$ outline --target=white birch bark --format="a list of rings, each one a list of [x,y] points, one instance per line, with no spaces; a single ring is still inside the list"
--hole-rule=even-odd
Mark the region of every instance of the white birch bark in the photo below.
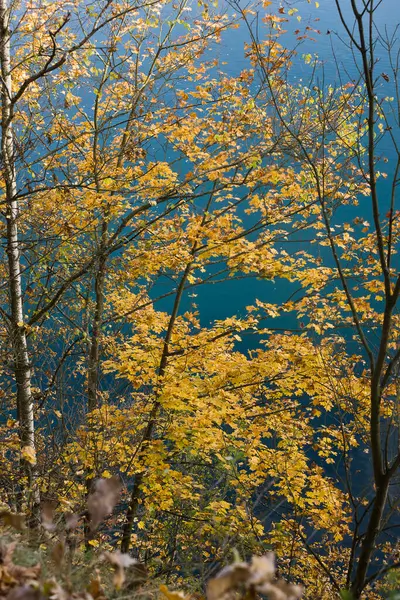
[[[31,449],[31,456],[35,457],[35,432],[33,403],[31,387],[31,367],[27,344],[26,331],[24,325],[24,311],[22,289],[20,240],[18,230],[18,220],[19,210],[17,196],[17,179],[14,150],[13,127],[13,112],[10,49],[9,8],[6,0],[0,0],[0,50],[1,84],[1,107],[2,111],[1,130],[1,175],[5,188],[7,247],[10,313],[11,321],[10,325],[13,368],[16,386],[17,406],[17,414],[19,423],[21,448],[27,447]],[[36,513],[39,499],[36,481],[36,469],[34,465],[22,458],[21,465],[24,474],[27,479],[27,487],[25,497],[29,502],[31,510]]]

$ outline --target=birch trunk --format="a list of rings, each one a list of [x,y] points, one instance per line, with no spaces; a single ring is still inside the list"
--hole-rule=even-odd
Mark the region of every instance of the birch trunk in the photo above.
[[[21,448],[30,447],[28,452],[32,457],[31,462],[21,458],[21,469],[26,482],[24,495],[33,517],[37,517],[39,497],[36,479],[36,468],[34,464],[35,450],[35,432],[33,402],[31,388],[31,366],[29,357],[24,319],[20,254],[20,245],[18,229],[18,218],[19,210],[17,196],[17,188],[13,133],[13,112],[10,52],[9,8],[6,0],[0,0],[0,48],[1,78],[1,102],[2,116],[1,127],[2,177],[5,188],[6,219],[8,274],[10,313],[10,327],[13,369],[16,386],[17,415],[20,429],[20,440]]]

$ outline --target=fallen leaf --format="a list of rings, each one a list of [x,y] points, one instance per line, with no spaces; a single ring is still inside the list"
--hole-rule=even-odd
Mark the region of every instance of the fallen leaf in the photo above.
[[[122,586],[126,579],[125,574],[125,568],[127,568],[138,563],[138,561],[127,554],[121,553],[119,550],[114,552],[104,552],[102,556],[105,559],[113,566],[114,570],[114,585],[117,590],[121,589]]]
[[[64,557],[65,551],[65,545],[63,540],[58,540],[52,549],[51,555],[57,567],[60,568],[62,565]]]
[[[274,553],[270,552],[263,556],[253,556],[252,558],[250,570],[251,575],[249,581],[250,585],[258,585],[266,581],[270,581],[274,578],[275,572],[275,560]]]
[[[18,542],[17,541],[10,543],[6,546],[0,547],[0,551],[1,581],[3,584],[3,577],[6,575],[15,580],[15,583],[25,584],[27,582],[38,579],[41,571],[41,565],[39,564],[27,567],[20,565],[16,565],[13,561],[13,554]]]
[[[249,565],[243,562],[235,563],[226,567],[214,578],[208,582],[206,593],[208,600],[218,600],[227,593],[235,589],[239,584],[244,583],[249,579]]]
[[[53,521],[54,518],[55,504],[54,502],[45,502],[42,507],[41,512],[41,523],[44,529],[50,532],[55,531],[56,527]]]
[[[99,479],[95,484],[95,491],[88,497],[88,510],[90,517],[92,531],[95,530],[105,517],[109,515],[118,501],[121,488],[121,483],[117,477],[112,477],[108,479]]]
[[[2,510],[4,511],[0,511],[0,517],[3,521],[6,526],[10,526],[19,531],[23,531],[25,528],[25,515],[21,513],[13,513],[7,510]]]
[[[98,570],[96,570],[96,576],[90,580],[90,582],[87,588],[87,590],[94,600],[101,600],[106,598],[105,594],[103,589],[101,583],[100,575]]]
[[[66,530],[72,530],[76,529],[79,523],[79,515],[75,513],[68,513],[66,514],[65,515],[65,526]]]
[[[181,592],[173,591],[168,590],[167,586],[165,585],[160,585],[159,589],[162,594],[169,600],[183,600],[187,597]]]
[[[42,598],[40,590],[28,585],[25,585],[16,587],[9,592],[7,596],[7,600],[39,600]]]

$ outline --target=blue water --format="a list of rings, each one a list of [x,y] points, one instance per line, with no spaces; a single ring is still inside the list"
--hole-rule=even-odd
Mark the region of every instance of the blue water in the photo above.
[[[287,31],[281,38],[282,45],[290,49],[297,47],[297,37],[305,32],[314,39],[306,39],[299,45],[290,76],[292,84],[307,85],[312,75],[312,65],[306,65],[301,55],[311,54],[316,56],[320,64],[316,72],[314,82],[320,85],[339,85],[358,78],[358,67],[346,43],[346,33],[340,19],[334,0],[320,0],[320,6],[316,9],[314,0],[310,3],[305,0],[301,0],[293,4],[299,11],[293,16],[281,15],[288,17],[288,22],[281,25]],[[198,295],[194,300],[200,312],[202,324],[206,325],[217,319],[222,319],[234,314],[244,316],[245,306],[254,304],[256,298],[266,302],[281,303],[288,299],[296,287],[285,280],[268,281],[252,278],[226,281],[222,283],[208,286],[200,286],[193,291]],[[244,56],[244,46],[250,39],[248,28],[243,24],[239,29],[231,30],[224,35],[220,44],[213,47],[209,54],[226,64],[221,68],[234,77],[249,66]],[[377,28],[388,35],[393,35],[396,26],[400,21],[400,0],[384,0],[376,11],[375,20]],[[362,197],[358,206],[346,206],[337,216],[338,222],[350,221],[356,217],[371,221],[371,206],[368,198]],[[378,62],[376,73],[391,73],[388,55],[381,44],[377,44],[375,52]],[[379,149],[388,160],[383,169],[390,174],[394,156],[391,143],[387,136]],[[390,186],[390,177],[386,180],[380,180],[379,187],[383,214],[387,211]],[[380,97],[394,95],[393,81],[387,82],[381,77],[378,91]],[[292,329],[299,328],[294,317],[286,317],[284,323],[274,321],[271,326]],[[354,20],[351,16],[350,0],[342,0],[343,13],[351,26]],[[245,350],[253,347],[258,343],[254,336],[244,338],[240,349]],[[260,40],[263,35],[263,25],[253,17],[249,16],[249,22],[254,29],[258,28]],[[158,308],[168,310],[172,304],[168,299],[157,303]],[[182,310],[187,310],[192,303],[188,294],[183,303]],[[275,1],[269,10],[273,13],[282,3]],[[306,26],[320,32],[306,31]],[[289,243],[287,250],[293,250],[293,243]],[[310,245],[305,243],[305,250],[310,251]],[[297,248],[301,248],[301,243],[297,243]],[[327,259],[331,265],[333,260]]]

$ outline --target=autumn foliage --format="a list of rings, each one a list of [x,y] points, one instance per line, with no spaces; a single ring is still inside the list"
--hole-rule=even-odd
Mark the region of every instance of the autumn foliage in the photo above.
[[[301,52],[302,42],[318,44],[318,2],[305,26],[297,8],[268,2],[246,7],[235,1],[226,6],[162,0],[28,1],[7,3],[0,0],[2,123],[0,271],[5,284],[0,288],[1,461],[0,498],[6,526],[23,512],[32,531],[48,532],[39,542],[48,550],[52,531],[63,530],[63,551],[72,530],[75,556],[103,556],[114,566],[117,587],[124,585],[124,568],[138,561],[155,580],[198,594],[208,585],[208,599],[227,598],[237,584],[246,597],[297,598],[302,584],[307,599],[380,598],[392,584],[400,550],[397,539],[398,512],[399,318],[400,279],[397,251],[400,227],[396,198],[400,162],[396,92],[389,96],[385,85],[397,86],[396,37],[373,36],[375,9],[373,0],[363,0],[364,12],[353,3],[351,17],[344,16],[340,0],[334,0],[360,76],[353,81],[341,74],[335,81],[321,82],[319,57]],[[238,34],[245,40],[239,69],[222,59],[225,41]],[[378,42],[389,57],[393,73],[382,78],[376,70]],[[309,82],[294,81],[293,71],[301,63]],[[215,578],[224,563],[231,562],[232,547],[241,558]],[[272,553],[276,553],[279,578],[275,578]],[[169,600],[181,597],[165,590]]]

